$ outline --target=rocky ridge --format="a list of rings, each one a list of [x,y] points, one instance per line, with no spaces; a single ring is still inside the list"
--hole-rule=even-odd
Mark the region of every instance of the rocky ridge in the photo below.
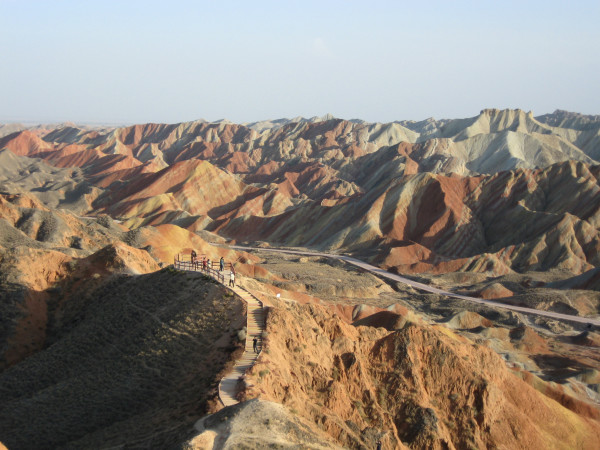
[[[379,328],[349,325],[324,308],[316,305],[288,305],[271,307],[267,327],[268,336],[263,354],[246,379],[245,398],[257,398],[279,402],[303,416],[311,418],[319,430],[325,431],[346,448],[372,447],[378,439],[383,439],[386,448],[454,448],[504,446],[515,448],[592,448],[600,435],[598,409],[574,402],[562,405],[515,376],[493,351],[474,344],[443,327],[409,322],[392,332]]]
[[[575,276],[592,269],[596,264],[593,255],[597,248],[597,200],[596,139],[600,126],[593,118],[571,115],[567,121],[563,112],[536,118],[522,110],[486,110],[468,119],[377,124],[328,118],[277,122],[277,126],[255,129],[225,121],[214,123],[199,121],[168,125],[150,124],[104,130],[92,130],[70,126],[54,129],[41,137],[25,129],[1,138],[0,146],[18,155],[40,158],[57,167],[78,167],[81,183],[71,188],[70,198],[77,198],[79,208],[87,214],[106,214],[122,219],[128,227],[171,223],[196,232],[214,232],[238,240],[267,240],[277,244],[371,252],[364,256],[395,270],[444,272],[463,270],[505,274],[511,271],[569,269]],[[4,184],[9,192],[33,184],[14,177],[14,169]],[[42,196],[51,197],[63,187],[46,182]],[[7,167],[23,166],[24,162],[7,161]]]
[[[72,125],[11,130],[0,138],[0,385],[7,403],[0,408],[3,443],[12,446],[94,447],[100,442],[118,446],[235,446],[249,441],[255,449],[287,442],[304,447],[371,447],[381,438],[385,448],[560,447],[592,448],[598,440],[598,332],[478,308],[381,281],[372,276],[301,257],[293,264],[211,245],[234,240],[348,251],[387,269],[473,295],[591,317],[598,316],[598,188],[597,118],[561,112],[536,118],[520,110],[484,110],[476,118],[381,124],[325,118],[244,125],[224,121],[93,129]],[[242,399],[260,398],[219,413],[213,390],[234,349],[244,310],[227,293],[198,275],[186,275],[159,268],[193,249],[212,258],[235,261],[242,280],[270,307],[263,355],[242,386]],[[189,354],[194,342],[202,347],[201,355]],[[206,418],[202,429],[197,420],[208,412],[218,412]],[[115,365],[116,380],[103,369]],[[51,421],[57,407],[62,420]]]

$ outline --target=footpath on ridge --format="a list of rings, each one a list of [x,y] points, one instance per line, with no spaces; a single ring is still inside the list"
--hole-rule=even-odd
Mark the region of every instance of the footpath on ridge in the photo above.
[[[576,322],[591,325],[600,326],[600,320],[547,311],[507,304],[459,294],[437,288],[423,284],[384,270],[360,260],[348,256],[317,252],[268,248],[252,247],[233,245],[229,248],[241,250],[250,250],[268,252],[274,252],[310,256],[317,256],[340,260],[356,266],[382,277],[406,284],[418,289],[428,292],[481,304],[496,308],[506,309],[522,313],[535,315],[558,320]]]
[[[219,396],[225,407],[239,403],[235,396],[239,379],[245,374],[247,370],[253,366],[261,351],[262,333],[264,330],[264,311],[262,303],[251,294],[243,288],[239,287],[232,288],[228,287],[247,303],[247,325],[245,349],[241,358],[237,360],[231,372],[224,376],[219,385]],[[258,353],[253,350],[253,337],[257,337],[259,343],[257,349]]]
[[[262,334],[264,330],[264,310],[262,302],[241,286],[229,287],[226,282],[225,272],[229,275],[231,271],[218,271],[211,267],[203,268],[201,264],[180,260],[178,255],[174,262],[174,268],[181,270],[203,273],[215,279],[226,287],[247,303],[247,325],[245,349],[241,358],[237,360],[232,370],[219,382],[219,397],[224,406],[230,406],[239,403],[235,396],[240,378],[253,366],[259,355],[262,347]],[[569,321],[600,326],[600,320],[506,304],[455,293],[423,284],[384,270],[352,257],[327,253],[280,249],[252,247],[232,245],[232,249],[282,253],[309,256],[316,256],[337,259],[361,268],[379,276],[403,283],[424,291],[498,308],[565,321]],[[258,340],[258,352],[254,351],[253,340],[255,336]]]
[[[210,276],[240,297],[247,305],[247,319],[245,348],[241,357],[236,361],[232,370],[225,376],[221,380],[219,384],[219,397],[224,406],[230,406],[239,403],[235,396],[239,380],[254,364],[259,355],[262,348],[262,334],[264,330],[264,310],[262,302],[244,288],[240,286],[231,287],[226,284],[226,280],[230,280],[228,275],[226,278],[225,274],[230,275],[231,271],[220,271],[216,270],[211,267],[203,268],[201,264],[195,264],[190,261],[186,261],[180,260],[178,255],[174,262],[175,269],[201,273]],[[258,340],[257,352],[254,351],[253,339],[256,337]]]

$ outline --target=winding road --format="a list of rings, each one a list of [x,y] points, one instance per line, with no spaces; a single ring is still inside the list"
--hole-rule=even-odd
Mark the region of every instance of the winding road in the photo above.
[[[230,248],[241,250],[246,250],[292,254],[308,256],[317,256],[340,260],[361,268],[381,277],[406,284],[420,290],[441,295],[448,297],[455,298],[489,306],[494,308],[498,308],[564,321],[574,322],[591,325],[600,326],[600,319],[595,319],[565,314],[506,304],[474,297],[463,295],[440,289],[421,283],[417,282],[396,274],[389,272],[360,260],[348,256],[317,252],[281,249],[251,247],[232,245]]]

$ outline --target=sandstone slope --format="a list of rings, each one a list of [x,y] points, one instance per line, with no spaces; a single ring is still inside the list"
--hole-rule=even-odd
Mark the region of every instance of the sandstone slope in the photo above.
[[[170,264],[178,253],[185,253],[187,259],[192,249],[214,260],[222,256],[230,262],[235,262],[239,273],[255,275],[252,256],[211,245],[194,233],[174,225],[163,225],[156,227],[144,227],[130,230],[115,222],[109,217],[88,218],[76,216],[63,209],[52,209],[45,206],[34,195],[20,194],[0,194],[0,294],[0,370],[15,364],[49,345],[51,333],[61,315],[61,305],[69,304],[80,284],[90,281],[100,283],[117,273],[140,274],[155,271],[165,264]]]
[[[312,204],[272,217],[234,218],[220,226],[219,233],[241,240],[264,240],[287,245],[353,250],[376,256],[375,262],[402,272],[447,272],[459,270],[488,272],[497,275],[517,271],[563,269],[579,274],[598,265],[600,204],[597,166],[590,167],[580,163],[568,162],[537,171],[518,170],[485,177],[463,177],[428,174],[419,174],[394,180],[391,184],[382,183],[363,195],[355,197],[353,201],[331,207]]]
[[[213,123],[198,121],[175,124],[148,124],[101,130],[65,126],[40,136],[26,129],[1,138],[0,146],[18,155],[33,156],[60,167],[79,167],[71,173],[74,182],[58,181],[69,174],[2,153],[6,166],[4,186],[8,192],[33,191],[50,206],[70,207],[93,214],[105,213],[123,219],[128,227],[174,224],[209,237],[211,232],[238,241],[262,240],[285,245],[297,245],[360,252],[377,264],[400,271],[446,273],[456,271],[484,272],[497,275],[534,270],[565,270],[576,276],[597,267],[598,235],[598,173],[596,161],[598,122],[596,118],[561,112],[536,118],[524,111],[486,109],[474,118],[381,124],[341,120],[330,117],[282,121],[272,126],[247,127],[224,121]]]
[[[502,360],[491,350],[475,345],[443,327],[411,324],[391,333],[382,328],[353,327],[318,305],[290,305],[270,308],[265,349],[247,379],[245,396],[280,402],[307,418],[345,447],[373,447],[377,438],[384,440],[384,448],[477,448],[496,447],[519,448],[594,448],[600,436],[599,410],[575,402],[562,404],[544,395],[509,371]]]

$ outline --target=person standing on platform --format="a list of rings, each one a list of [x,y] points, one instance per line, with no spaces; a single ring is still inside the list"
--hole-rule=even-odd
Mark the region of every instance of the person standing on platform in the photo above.
[[[224,269],[225,264],[224,259],[225,258],[221,257],[219,262],[220,266],[220,271],[222,272]]]

